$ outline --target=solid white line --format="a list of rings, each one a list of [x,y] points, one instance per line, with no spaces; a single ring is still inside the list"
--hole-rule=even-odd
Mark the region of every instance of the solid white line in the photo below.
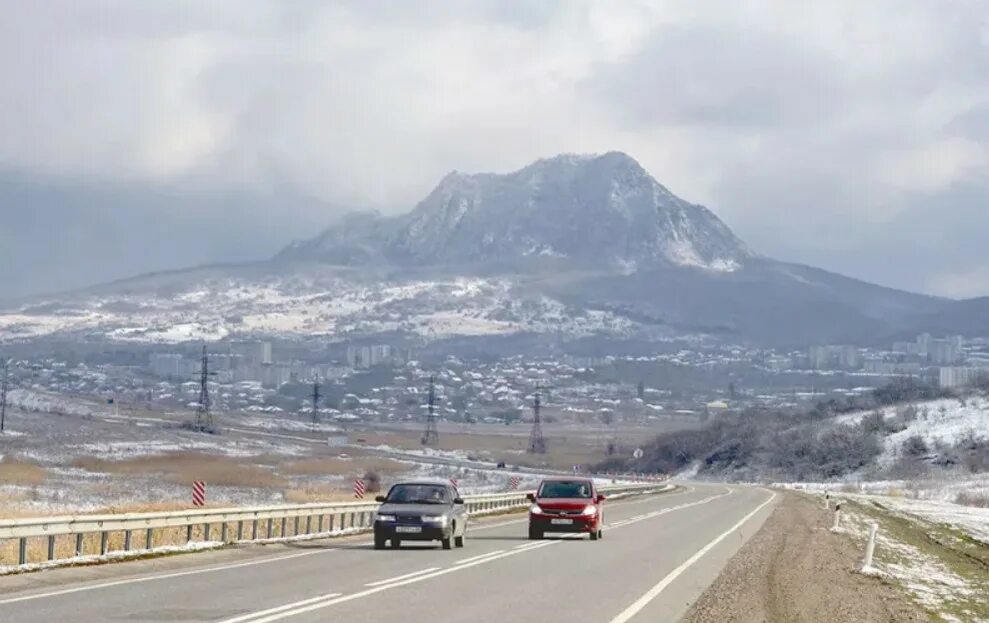
[[[432,572],[441,568],[437,567],[433,567],[399,576],[364,584],[368,587],[372,587],[390,583],[393,582]]]
[[[341,596],[341,593],[332,593],[305,600],[296,604],[285,605],[262,611],[255,612],[243,615],[232,619],[228,619],[226,623],[239,623],[248,621],[259,617],[284,611],[289,609],[296,605],[310,604],[323,601]]]
[[[533,547],[528,550],[517,550],[465,564],[440,570],[430,574],[417,576],[412,578],[373,588],[313,604],[305,605],[300,602],[288,605],[293,608],[261,618],[252,619],[250,623],[270,623],[290,617],[376,594],[394,588],[419,582],[490,562],[502,558],[529,551],[537,547]],[[538,543],[538,547],[544,547],[553,545],[558,542],[550,541]],[[236,623],[232,620],[225,620],[220,623]]]
[[[1,605],[50,597],[129,584],[142,583],[157,580],[173,578],[246,567],[264,564],[314,555],[340,551],[336,548],[291,554],[276,557],[218,566],[135,578],[131,578],[91,585],[62,589],[39,594],[35,594],[5,599],[0,600]]]
[[[453,564],[458,565],[470,562],[491,556],[499,554],[504,552],[506,550],[495,550],[495,551],[464,559],[457,561]]]
[[[332,548],[268,558],[226,565],[220,565],[201,569],[173,572],[156,575],[124,579],[97,584],[73,587],[46,592],[4,599],[0,599],[0,605],[9,604],[119,586],[174,578],[252,566],[277,562],[301,557],[338,551],[338,548]],[[470,528],[471,532],[491,529],[528,522],[527,518],[490,524],[484,524]],[[638,500],[617,502],[614,506],[623,506],[653,501],[652,495],[644,499]],[[668,495],[676,495],[688,491],[680,491]],[[525,544],[518,547],[526,547],[531,544]]]
[[[677,578],[723,540],[740,528],[750,519],[775,499],[777,493],[773,492],[770,497],[728,530],[723,533],[710,542],[670,573],[651,589],[617,616],[609,623],[626,623],[643,609]]]

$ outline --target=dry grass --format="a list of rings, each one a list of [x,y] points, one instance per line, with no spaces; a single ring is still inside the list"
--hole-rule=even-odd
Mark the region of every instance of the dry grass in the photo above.
[[[165,482],[182,485],[188,484],[195,480],[203,480],[212,485],[260,488],[283,487],[287,483],[271,469],[233,457],[191,452],[178,452],[116,461],[112,461],[91,457],[78,457],[72,461],[72,466],[93,472],[126,475],[137,475],[160,474]]]
[[[369,457],[350,460],[333,457],[313,457],[284,464],[279,468],[279,472],[288,475],[341,475],[358,477],[369,471],[374,471],[380,474],[396,474],[408,471],[409,465],[400,462],[384,458]]]
[[[42,484],[46,481],[48,476],[46,470],[38,464],[8,456],[4,456],[0,463],[0,483],[19,486],[34,486]]]
[[[314,503],[318,502],[322,503],[341,502],[354,502],[353,492],[350,490],[332,487],[327,485],[308,485],[303,488],[284,489],[283,494],[286,503],[295,504]]]
[[[955,503],[960,505],[983,508],[989,508],[989,494],[985,493],[959,492],[956,496]]]

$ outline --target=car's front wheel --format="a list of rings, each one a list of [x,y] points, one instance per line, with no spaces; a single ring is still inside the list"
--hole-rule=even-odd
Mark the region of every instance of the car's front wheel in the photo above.
[[[543,532],[534,526],[530,525],[529,529],[528,538],[531,540],[540,540],[544,538]]]
[[[452,549],[453,543],[453,539],[452,535],[441,539],[442,549],[447,550]]]
[[[384,550],[386,542],[387,539],[382,536],[376,534],[374,537],[374,550]]]
[[[459,548],[463,548],[465,545],[466,532],[460,536],[454,537],[454,543],[455,547]]]

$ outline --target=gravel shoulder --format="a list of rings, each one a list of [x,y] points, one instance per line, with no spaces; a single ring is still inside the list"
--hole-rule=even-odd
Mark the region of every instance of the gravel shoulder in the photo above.
[[[847,622],[894,623],[932,620],[926,612],[916,606],[894,587],[878,579],[858,574],[856,570],[861,564],[861,554],[849,539],[830,532],[828,522],[831,514],[824,511],[816,500],[785,491],[782,500],[760,530],[736,555],[683,619],[684,623],[740,623]]]

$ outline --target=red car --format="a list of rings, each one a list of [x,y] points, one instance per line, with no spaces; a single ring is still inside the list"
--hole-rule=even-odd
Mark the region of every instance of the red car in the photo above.
[[[572,533],[589,534],[592,541],[603,537],[603,503],[605,496],[599,494],[592,480],[584,478],[552,478],[543,480],[535,493],[528,496],[533,503],[529,512],[529,539],[542,539],[546,533]]]

